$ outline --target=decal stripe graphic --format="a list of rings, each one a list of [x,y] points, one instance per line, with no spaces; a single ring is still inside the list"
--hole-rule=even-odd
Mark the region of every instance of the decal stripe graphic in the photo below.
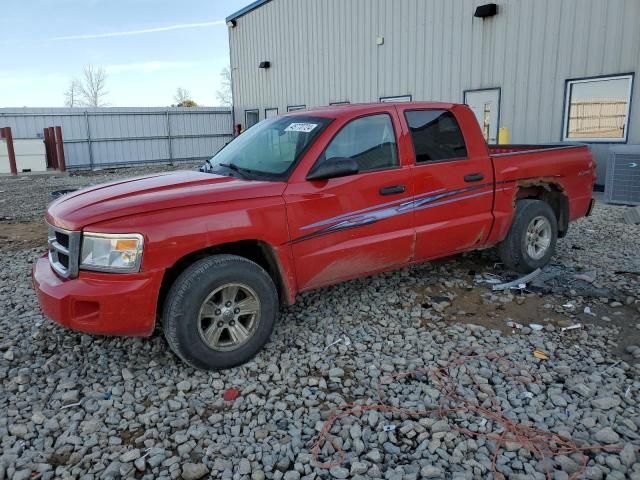
[[[510,188],[494,188],[494,186],[513,184],[522,180],[536,179],[536,176],[518,179],[504,180],[493,183],[491,182],[448,191],[441,189],[421,194],[413,197],[376,205],[326,219],[301,227],[301,231],[317,227],[326,227],[294,239],[289,242],[291,244],[339,231],[372,224],[381,220],[410,212],[452,203],[480,196],[509,190]],[[464,193],[472,192],[490,187],[490,190],[475,193],[454,198],[448,198]],[[560,174],[553,177],[562,178]]]
[[[382,220],[414,211],[438,206],[494,193],[494,189],[492,189],[446,200],[447,198],[493,186],[491,183],[487,183],[450,191],[439,190],[408,199],[403,199],[393,202],[386,203],[344,214],[304,226],[300,229],[304,230],[315,227],[329,225],[314,232],[297,238],[291,241],[291,244],[339,231],[372,224]],[[496,189],[495,192],[502,191],[506,189]]]
[[[405,198],[403,199],[376,205],[344,214],[301,227],[301,229],[308,229],[329,224],[346,219],[355,215],[373,211],[387,207],[399,205],[405,208],[412,208],[413,200]],[[443,188],[435,191],[423,194],[423,196],[440,193],[445,191]]]

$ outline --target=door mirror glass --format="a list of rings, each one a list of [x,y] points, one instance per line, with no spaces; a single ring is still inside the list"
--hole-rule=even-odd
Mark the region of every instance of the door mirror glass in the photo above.
[[[321,180],[342,177],[357,174],[359,170],[357,162],[354,159],[346,157],[333,157],[328,159],[324,158],[320,159],[314,166],[307,176],[307,180]]]

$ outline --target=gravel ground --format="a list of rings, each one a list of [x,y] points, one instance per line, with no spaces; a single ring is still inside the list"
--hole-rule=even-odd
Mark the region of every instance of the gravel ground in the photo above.
[[[44,208],[51,199],[50,193],[54,191],[84,187],[112,181],[123,178],[159,172],[190,168],[196,168],[200,164],[188,163],[181,163],[174,165],[153,165],[119,169],[71,172],[65,174],[49,175],[23,175],[16,177],[0,176],[0,220],[8,221],[13,220],[22,221],[32,219],[41,218]]]
[[[284,309],[271,341],[255,359],[244,366],[224,372],[206,373],[184,366],[169,351],[160,331],[148,339],[94,337],[68,331],[41,317],[29,277],[29,266],[42,250],[36,237],[49,191],[105,181],[142,172],[133,170],[58,178],[0,179],[0,259],[0,480],[44,478],[220,478],[237,479],[364,478],[541,479],[548,478],[640,479],[640,346],[640,260],[636,252],[640,227],[622,224],[622,207],[598,206],[593,216],[575,223],[543,278],[524,291],[494,292],[480,281],[490,273],[506,278],[491,249],[408,269],[363,279],[301,295],[295,305]],[[225,402],[223,394],[235,387],[238,398]],[[578,322],[583,328],[563,332],[561,328]],[[533,350],[546,352],[548,360],[535,358]],[[544,325],[542,332],[528,328],[532,322]],[[523,324],[523,329],[507,327],[507,321]]]

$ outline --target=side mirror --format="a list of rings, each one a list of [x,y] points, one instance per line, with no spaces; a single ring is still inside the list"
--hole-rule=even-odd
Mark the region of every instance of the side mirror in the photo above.
[[[327,159],[325,158],[316,163],[305,179],[310,180],[321,180],[342,177],[357,174],[359,170],[357,162],[353,158],[343,157],[334,157]]]

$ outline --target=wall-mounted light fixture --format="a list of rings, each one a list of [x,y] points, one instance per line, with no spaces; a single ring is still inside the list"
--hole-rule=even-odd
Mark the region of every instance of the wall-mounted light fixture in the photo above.
[[[263,61],[259,63],[259,68],[264,69],[269,69],[271,65],[272,64],[268,61]]]
[[[497,14],[497,5],[494,3],[488,3],[490,4],[481,5],[477,7],[475,11],[474,16],[480,18],[485,18],[493,16]]]
[[[230,28],[235,28],[237,25],[237,21],[234,19],[227,21],[227,26]]]

